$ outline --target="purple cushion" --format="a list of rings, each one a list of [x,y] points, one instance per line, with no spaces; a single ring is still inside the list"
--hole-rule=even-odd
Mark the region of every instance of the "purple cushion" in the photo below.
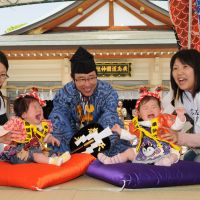
[[[136,188],[164,187],[168,186],[187,185],[200,184],[200,163],[193,162],[187,161],[179,161],[178,163],[174,164],[170,167],[157,166],[144,164],[122,163],[119,164],[105,165],[101,163],[97,160],[94,160],[90,165],[86,173],[90,176],[99,179],[117,186],[133,189]]]

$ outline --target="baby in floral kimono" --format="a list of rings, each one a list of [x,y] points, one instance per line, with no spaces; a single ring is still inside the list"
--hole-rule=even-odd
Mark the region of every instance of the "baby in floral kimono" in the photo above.
[[[4,149],[4,151],[0,153],[0,160],[7,161],[11,163],[26,163],[30,162],[43,163],[51,164],[59,166],[63,163],[70,159],[70,155],[68,151],[59,156],[54,156],[49,157],[49,149],[47,149],[46,144],[49,143],[59,146],[60,144],[59,140],[57,139],[51,134],[52,130],[52,126],[51,121],[44,119],[42,106],[46,104],[44,100],[40,99],[36,91],[32,91],[31,93],[21,94],[14,102],[14,111],[16,116],[12,117],[7,123],[0,127],[0,131],[3,135],[12,130],[21,132],[21,139],[16,140],[11,142],[11,144],[7,145]]]
[[[121,163],[125,162],[130,161],[137,163],[144,163],[153,164],[161,166],[170,166],[174,163],[178,162],[180,155],[180,147],[167,140],[163,140],[161,135],[167,132],[169,128],[176,131],[182,129],[186,121],[185,112],[183,108],[177,108],[176,110],[177,116],[173,115],[166,114],[162,114],[160,96],[159,94],[160,90],[158,87],[154,92],[149,91],[145,88],[141,88],[141,95],[136,103],[136,109],[137,115],[132,121],[129,125],[129,132],[125,130],[120,128],[119,124],[115,124],[112,129],[113,132],[117,132],[120,136],[121,139],[129,140],[133,140],[136,146],[116,155],[117,156],[109,157],[101,153],[98,154],[98,158],[102,163],[107,164]]]

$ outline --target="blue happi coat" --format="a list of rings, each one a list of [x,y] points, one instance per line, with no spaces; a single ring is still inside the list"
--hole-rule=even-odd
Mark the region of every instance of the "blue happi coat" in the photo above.
[[[60,147],[52,147],[54,152],[61,152],[70,151],[70,147],[69,144],[70,140],[75,133],[79,130],[81,126],[81,122],[80,117],[77,111],[77,107],[81,104],[81,97],[80,93],[77,89],[73,81],[68,83],[61,89],[58,92],[55,96],[53,103],[53,109],[49,117],[53,124],[53,135],[60,140]],[[94,106],[94,110],[92,113],[93,119],[90,123],[94,122],[99,124],[104,128],[109,127],[111,128],[116,122],[122,126],[123,126],[117,114],[117,107],[118,97],[117,93],[111,86],[111,85],[104,81],[98,80],[97,82],[97,86],[93,94],[89,99],[90,100],[90,104]],[[105,152],[107,155],[112,156],[127,149],[130,145],[129,141],[120,140],[118,134],[113,134],[109,136],[111,143],[110,149]]]

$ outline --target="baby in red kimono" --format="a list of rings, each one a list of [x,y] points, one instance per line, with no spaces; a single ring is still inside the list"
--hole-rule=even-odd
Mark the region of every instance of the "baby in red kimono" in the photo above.
[[[169,141],[162,139],[161,135],[165,133],[170,129],[177,131],[182,129],[186,121],[183,108],[176,109],[177,116],[173,115],[166,114],[162,114],[161,103],[158,89],[153,92],[149,91],[145,88],[141,88],[141,95],[136,103],[136,109],[137,115],[132,121],[129,125],[129,132],[122,128],[117,124],[113,125],[112,131],[116,132],[120,135],[120,139],[128,140],[132,140],[135,147],[127,149],[127,150],[112,157],[109,157],[101,153],[98,154],[98,158],[102,163],[107,164],[121,163],[125,162],[130,161],[137,163],[145,163],[158,165],[163,166],[170,166],[174,163],[178,162],[180,155],[180,147],[176,145]]]
[[[45,101],[41,100],[38,95],[36,91],[32,91],[31,93],[23,94],[18,97],[14,102],[14,111],[16,116],[12,117],[7,123],[0,127],[0,132],[4,134],[12,130],[16,131],[21,132],[21,139],[13,142],[9,145],[5,147],[4,151],[0,153],[0,160],[7,161],[13,163],[26,163],[30,162],[45,163],[51,164],[59,166],[63,163],[70,159],[70,155],[68,151],[59,156],[53,156],[49,155],[49,150],[46,146],[47,143],[52,143],[50,144],[60,146],[60,141],[51,134],[52,130],[52,125],[51,121],[44,119],[42,106],[45,104]]]

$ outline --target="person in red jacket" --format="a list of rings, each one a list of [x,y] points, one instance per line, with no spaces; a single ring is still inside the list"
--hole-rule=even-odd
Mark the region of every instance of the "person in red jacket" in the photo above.
[[[46,163],[55,165],[59,166],[70,159],[70,155],[69,152],[66,152],[61,155],[50,155],[49,150],[45,145],[49,143],[59,146],[61,142],[51,134],[53,129],[52,124],[50,120],[44,119],[42,106],[45,106],[45,101],[40,98],[36,90],[34,90],[29,93],[21,94],[14,102],[14,108],[15,116],[11,117],[3,126],[0,126],[0,134],[6,134],[12,131],[17,131],[20,133],[18,139],[19,140],[13,140],[10,145],[5,146],[4,151],[0,152],[0,160],[7,161],[14,164],[35,162],[38,163]]]
[[[102,163],[107,164],[121,163],[124,162],[129,161],[141,163],[146,163],[164,166],[170,166],[178,161],[180,157],[180,150],[181,148],[170,141],[164,140],[161,138],[161,134],[168,132],[168,128],[175,130],[181,130],[186,122],[186,118],[184,114],[184,108],[176,108],[177,116],[168,114],[162,114],[161,104],[159,92],[160,90],[159,88],[153,92],[149,91],[145,88],[141,88],[141,95],[136,103],[136,110],[137,114],[132,121],[129,126],[129,132],[124,129],[121,129],[119,125],[115,124],[112,129],[112,131],[117,132],[120,136],[121,139],[129,140],[133,140],[136,145],[132,148],[127,149],[127,150],[112,157],[106,156],[102,153],[98,155],[98,158]]]

